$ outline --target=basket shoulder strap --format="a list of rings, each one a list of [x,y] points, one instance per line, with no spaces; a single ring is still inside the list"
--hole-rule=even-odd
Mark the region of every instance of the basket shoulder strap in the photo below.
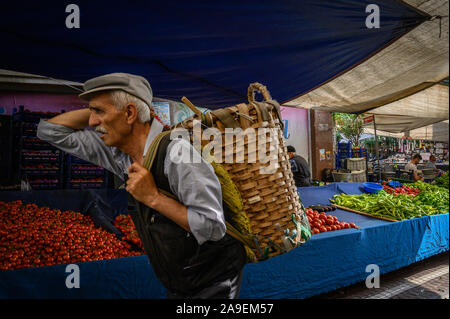
[[[223,123],[226,128],[238,128],[240,123],[234,120],[233,116],[225,109],[218,109],[211,112],[211,113],[219,119],[219,121]]]
[[[155,138],[150,145],[146,155],[145,156],[143,164],[145,165],[142,165],[150,171],[154,162],[159,145],[162,139],[162,138],[171,133],[171,131],[163,131],[155,137]]]

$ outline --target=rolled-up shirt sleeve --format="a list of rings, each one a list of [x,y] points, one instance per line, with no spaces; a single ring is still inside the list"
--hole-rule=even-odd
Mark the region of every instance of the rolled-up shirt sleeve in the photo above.
[[[125,160],[123,153],[119,152],[116,148],[107,146],[103,142],[100,138],[98,133],[92,130],[87,129],[81,130],[77,130],[61,125],[51,123],[45,120],[41,119],[37,129],[37,137],[42,140],[47,142],[65,152],[102,167],[122,178],[124,168],[120,167],[120,163]]]
[[[168,179],[171,190],[178,198],[181,203],[187,207],[188,221],[192,233],[200,245],[208,240],[217,241],[221,239],[225,235],[226,229],[222,203],[222,193],[221,186],[212,166],[203,159],[190,143],[182,139],[176,139],[171,142],[168,147],[164,165],[164,174]],[[183,160],[183,156],[189,155],[192,151],[196,159],[193,161]]]

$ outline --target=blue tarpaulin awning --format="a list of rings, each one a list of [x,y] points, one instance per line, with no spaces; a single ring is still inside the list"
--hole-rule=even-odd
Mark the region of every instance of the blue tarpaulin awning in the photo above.
[[[80,14],[80,28],[66,28],[66,19],[71,13],[66,12],[67,2],[30,2],[10,1],[3,3],[0,13],[0,36],[2,45],[0,68],[80,82],[109,72],[128,72],[145,76],[149,81],[156,96],[174,100],[186,96],[196,105],[213,109],[245,102],[248,85],[253,82],[260,82],[267,86],[274,99],[281,102],[289,100],[318,86],[358,64],[426,20],[428,16],[398,0],[344,0],[228,1],[224,2],[204,1],[174,1],[152,2],[147,1],[113,2],[101,0],[97,1],[77,1]],[[376,4],[380,10],[380,28],[366,28],[366,6]]]

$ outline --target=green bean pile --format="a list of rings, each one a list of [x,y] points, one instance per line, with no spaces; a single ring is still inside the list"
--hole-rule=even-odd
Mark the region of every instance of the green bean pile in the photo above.
[[[420,182],[417,182],[410,185],[424,191],[416,196],[411,196],[404,194],[396,195],[390,194],[382,190],[377,194],[372,194],[350,195],[345,194],[335,195],[330,201],[334,204],[363,212],[369,213],[376,216],[398,220],[402,220],[432,215],[449,213],[449,190],[441,187]]]

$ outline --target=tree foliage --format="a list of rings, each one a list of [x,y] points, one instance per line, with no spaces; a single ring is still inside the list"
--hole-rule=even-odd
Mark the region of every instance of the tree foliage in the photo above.
[[[351,141],[353,147],[358,147],[360,138],[363,133],[363,124],[362,115],[358,115],[345,113],[333,113],[333,118],[335,122],[337,133],[342,136]]]

